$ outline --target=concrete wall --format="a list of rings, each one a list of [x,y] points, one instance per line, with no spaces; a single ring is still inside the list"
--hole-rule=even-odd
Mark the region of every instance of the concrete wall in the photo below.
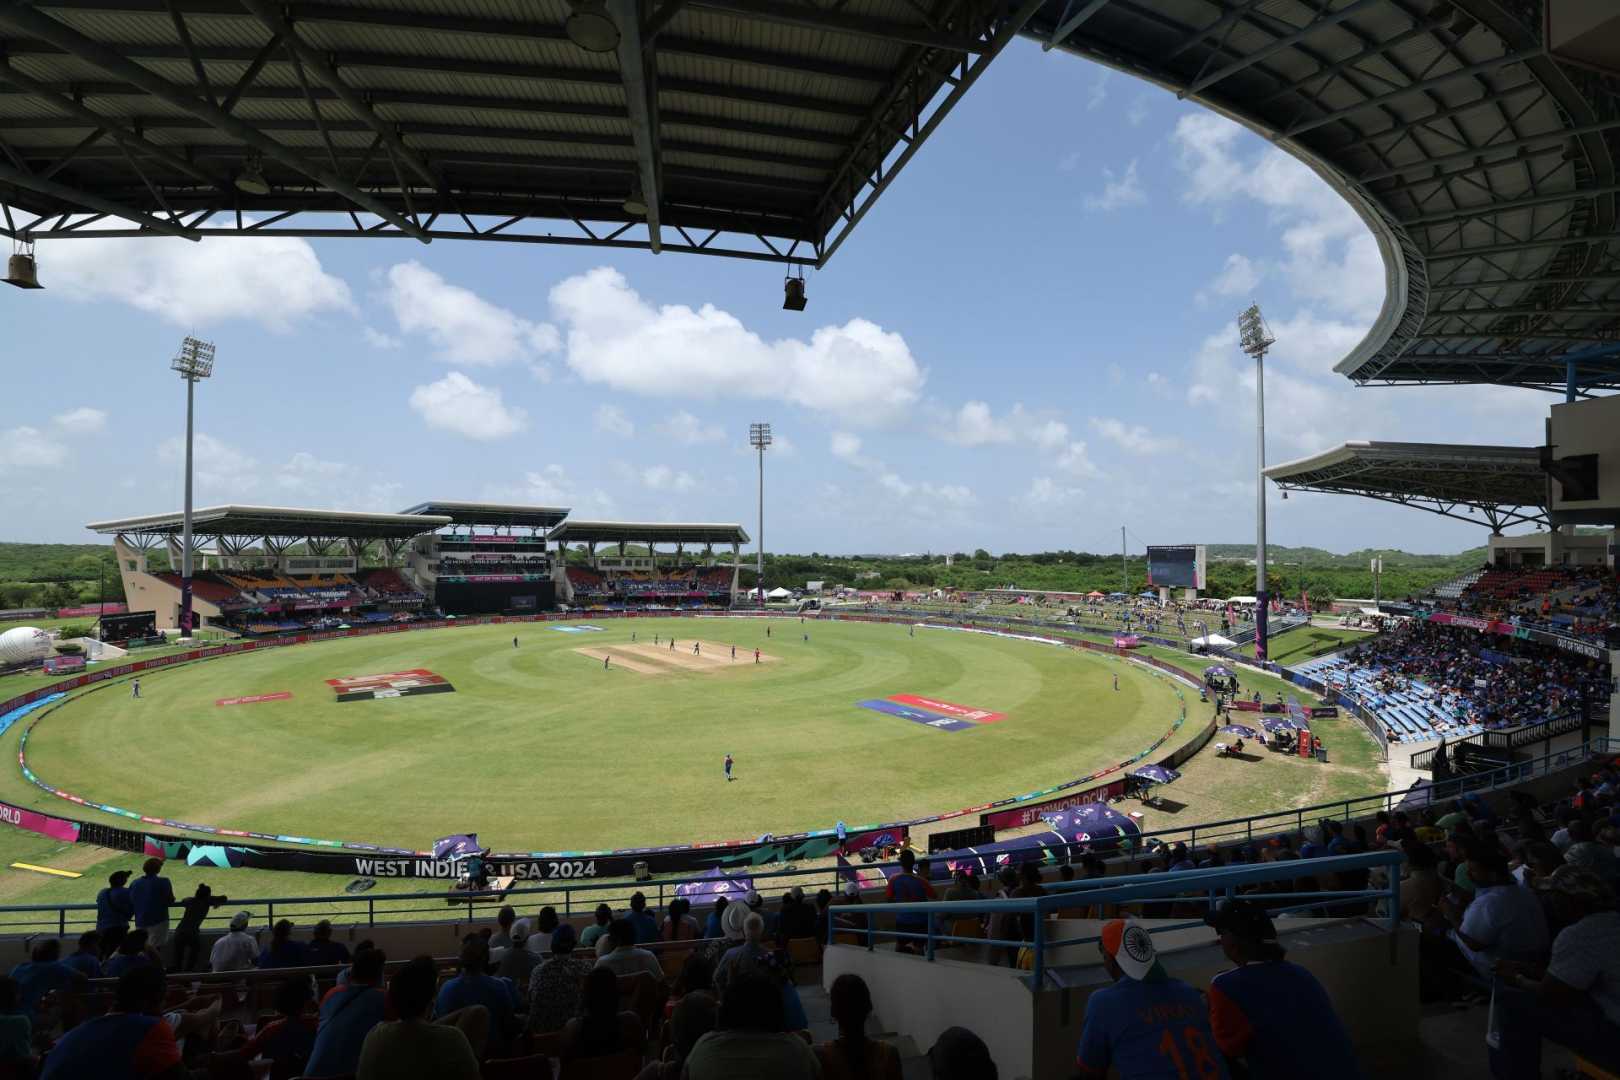
[[[1065,1080],[1071,1075],[1089,994],[1108,983],[1092,944],[1063,950],[1075,964],[1055,969],[1049,988],[1032,994],[1020,974],[1008,968],[898,954],[889,948],[832,947],[824,955],[824,985],[848,970],[863,976],[872,992],[877,1017],[883,1028],[909,1036],[925,1051],[945,1028],[959,1024],[976,1032],[988,1045],[1002,1077]],[[1397,1063],[1409,1063],[1418,1048],[1417,933],[1406,929],[1390,936],[1381,924],[1350,918],[1346,920],[1280,920],[1279,932],[1291,960],[1307,968],[1323,982],[1356,1048],[1365,1076],[1401,1071]],[[1232,966],[1214,942],[1213,930],[1196,928],[1154,935],[1169,974],[1202,989],[1217,974]],[[1063,919],[1056,929],[1064,937],[1094,934],[1100,922]]]

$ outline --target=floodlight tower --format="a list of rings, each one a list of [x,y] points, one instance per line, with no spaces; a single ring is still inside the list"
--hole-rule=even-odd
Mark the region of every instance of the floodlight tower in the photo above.
[[[756,585],[761,603],[764,603],[763,554],[763,458],[765,449],[773,443],[771,425],[767,423],[751,423],[749,437],[750,445],[757,450],[759,464],[758,509],[759,519],[757,541],[757,580]]]
[[[1263,361],[1268,348],[1275,343],[1262,317],[1258,304],[1254,304],[1239,315],[1238,322],[1242,350],[1256,361],[1257,460],[1256,609],[1255,657],[1265,661],[1267,654],[1267,592],[1266,581],[1267,559],[1266,528],[1265,450]]]
[[[193,519],[193,462],[194,394],[196,383],[210,376],[214,365],[215,345],[189,336],[183,339],[179,350],[171,362],[171,369],[179,373],[187,387],[183,524],[182,548],[180,632],[182,638],[190,638],[192,633]]]

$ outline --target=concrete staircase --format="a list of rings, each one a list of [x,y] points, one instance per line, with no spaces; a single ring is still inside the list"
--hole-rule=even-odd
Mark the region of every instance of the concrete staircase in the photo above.
[[[820,967],[812,969],[799,968],[796,972],[799,995],[806,1013],[814,1043],[828,1042],[836,1038],[838,1033],[836,1025],[830,1016],[830,1003],[827,992],[822,985]],[[932,1074],[926,1059],[926,1051],[917,1047],[912,1037],[886,1030],[876,1014],[868,1018],[867,1033],[870,1038],[895,1045],[901,1056],[903,1080],[930,1080]]]

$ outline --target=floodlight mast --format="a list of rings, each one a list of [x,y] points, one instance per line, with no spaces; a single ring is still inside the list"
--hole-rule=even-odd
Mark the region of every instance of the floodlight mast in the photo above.
[[[765,598],[763,567],[763,457],[765,449],[771,445],[773,440],[770,423],[751,423],[750,428],[750,445],[757,450],[759,463],[758,502],[758,534],[756,540],[757,557],[756,570],[756,590],[762,606]]]
[[[1256,361],[1257,459],[1256,608],[1255,658],[1264,662],[1267,656],[1267,615],[1268,603],[1266,577],[1267,570],[1264,402],[1263,363],[1267,351],[1275,342],[1263,319],[1258,304],[1253,304],[1238,317],[1242,350]]]
[[[171,362],[171,369],[179,373],[187,387],[181,582],[180,637],[192,637],[193,517],[193,464],[194,390],[197,382],[211,376],[215,355],[215,344],[187,336],[182,342],[179,350]]]

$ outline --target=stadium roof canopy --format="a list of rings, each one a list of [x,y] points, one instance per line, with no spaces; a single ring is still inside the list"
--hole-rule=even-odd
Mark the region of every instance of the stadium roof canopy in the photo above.
[[[1586,388],[1620,387],[1619,112],[1614,52],[1577,20],[1599,0],[604,0],[621,33],[615,52],[587,52],[568,38],[566,0],[0,0],[0,200],[17,208],[4,230],[38,239],[88,236],[108,227],[195,237],[226,233],[477,239],[685,251],[823,264],[1015,32],[1136,75],[1245,123],[1322,174],[1371,228],[1385,268],[1386,300],[1368,335],[1337,367],[1356,382],[1481,383],[1562,388],[1571,354]],[[996,194],[966,191],[946,222]],[[646,218],[622,207],[639,180]],[[1032,99],[1027,106],[1061,117],[1064,103]]]
[[[570,511],[566,508],[526,505],[455,501],[428,501],[400,511],[402,515],[426,515],[443,516],[455,525],[529,527],[550,529],[562,521]]]
[[[1488,524],[1494,533],[1514,524],[1547,524],[1548,477],[1541,469],[1538,448],[1353,441],[1311,457],[1269,467],[1264,474],[1285,490],[1359,495],[1423,509],[1465,521]]]
[[[406,539],[451,523],[449,517],[431,515],[368,513],[241,505],[221,505],[193,510],[193,536],[226,537],[255,537],[260,536],[366,540],[381,539]],[[176,512],[89,523],[86,528],[102,534],[177,536],[183,532],[183,513]]]
[[[663,543],[744,544],[749,542],[749,536],[738,523],[677,523],[585,521],[570,518],[551,532],[548,538],[562,544],[575,543]]]

